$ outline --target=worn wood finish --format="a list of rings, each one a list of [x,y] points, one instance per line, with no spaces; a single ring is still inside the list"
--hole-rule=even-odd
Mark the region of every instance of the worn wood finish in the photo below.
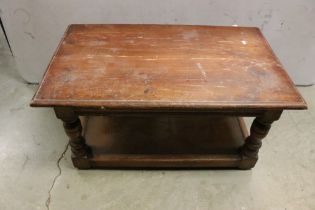
[[[66,32],[32,102],[32,106],[45,106],[102,107],[107,110],[114,109],[216,109],[232,109],[236,108],[253,109],[261,108],[266,109],[301,109],[306,108],[305,103],[264,38],[258,28],[234,27],[149,25],[71,25]]]
[[[66,133],[69,137],[73,162],[76,167],[82,169],[106,167],[236,167],[243,169],[250,169],[256,164],[261,141],[267,134],[273,121],[277,121],[284,109],[306,109],[306,104],[261,33],[258,28],[236,27],[161,25],[70,25],[67,30],[49,65],[41,83],[32,101],[30,106],[45,107],[53,107],[57,117],[63,121]],[[256,116],[248,135],[242,120],[238,121],[239,116]],[[83,121],[83,130],[79,116],[88,116],[89,121]],[[90,117],[103,115],[107,117]]]

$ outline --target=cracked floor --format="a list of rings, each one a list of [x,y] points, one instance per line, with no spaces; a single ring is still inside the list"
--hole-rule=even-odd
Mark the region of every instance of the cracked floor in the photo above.
[[[280,120],[274,124],[270,133],[263,143],[258,164],[253,170],[246,171],[230,170],[189,170],[175,171],[159,170],[155,171],[135,170],[101,170],[79,171],[72,167],[70,156],[70,152],[67,148],[67,138],[60,123],[50,109],[35,109],[28,106],[37,86],[27,84],[19,77],[13,60],[6,46],[2,44],[0,48],[0,192],[0,210],[28,210],[43,209],[58,210],[62,209],[73,210],[93,209],[97,210],[114,209],[146,209],[153,210],[162,209],[167,210],[179,209],[183,210],[200,209],[219,209],[223,210],[238,209],[242,210],[251,209],[262,210],[273,209],[315,209],[315,141],[315,87],[309,87],[299,88],[309,105],[309,111],[286,111]],[[247,125],[252,119],[246,119]]]

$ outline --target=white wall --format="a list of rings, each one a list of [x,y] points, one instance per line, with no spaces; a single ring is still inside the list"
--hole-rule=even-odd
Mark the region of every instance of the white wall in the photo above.
[[[147,23],[180,24],[227,25],[256,26],[260,27],[277,55],[297,84],[307,84],[315,82],[315,74],[313,68],[315,64],[315,0],[309,0],[182,0],[95,0],[91,1],[83,0],[1,0],[1,16],[4,23],[8,37],[16,59],[20,74],[29,82],[39,82],[52,55],[67,25],[71,23]]]

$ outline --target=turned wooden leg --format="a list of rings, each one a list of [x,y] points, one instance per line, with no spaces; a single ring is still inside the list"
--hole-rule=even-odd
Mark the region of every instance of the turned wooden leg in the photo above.
[[[258,152],[262,144],[262,139],[265,138],[269,131],[272,123],[280,118],[282,111],[268,111],[262,116],[255,118],[255,119],[252,124],[250,130],[250,134],[245,141],[245,143],[240,149],[240,151],[242,159],[241,163],[239,167],[241,169],[249,169],[254,167],[258,159]]]
[[[63,125],[66,133],[69,138],[69,143],[71,148],[72,154],[73,155],[71,155],[74,166],[80,169],[86,169],[90,168],[90,164],[89,163],[88,158],[90,154],[90,150],[88,146],[86,145],[84,137],[82,135],[82,127],[81,122],[77,115],[70,109],[66,108],[55,108],[55,112],[57,117],[63,121]]]

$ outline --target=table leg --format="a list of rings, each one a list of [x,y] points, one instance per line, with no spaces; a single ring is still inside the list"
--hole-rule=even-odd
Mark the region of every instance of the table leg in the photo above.
[[[271,127],[272,123],[280,118],[282,111],[267,111],[263,116],[257,117],[256,117],[251,126],[250,130],[250,134],[245,141],[245,144],[241,147],[240,151],[242,159],[239,168],[242,169],[249,169],[254,167],[258,159],[258,152],[262,144],[262,139],[266,137]]]
[[[74,166],[80,169],[86,169],[90,168],[90,166],[88,158],[90,154],[90,150],[88,146],[86,145],[84,137],[82,135],[82,127],[81,122],[79,118],[71,109],[65,108],[55,108],[55,111],[57,118],[61,119],[63,122],[64,129],[66,133],[69,138],[69,142],[71,149],[72,153],[71,158],[72,156],[72,161]]]

